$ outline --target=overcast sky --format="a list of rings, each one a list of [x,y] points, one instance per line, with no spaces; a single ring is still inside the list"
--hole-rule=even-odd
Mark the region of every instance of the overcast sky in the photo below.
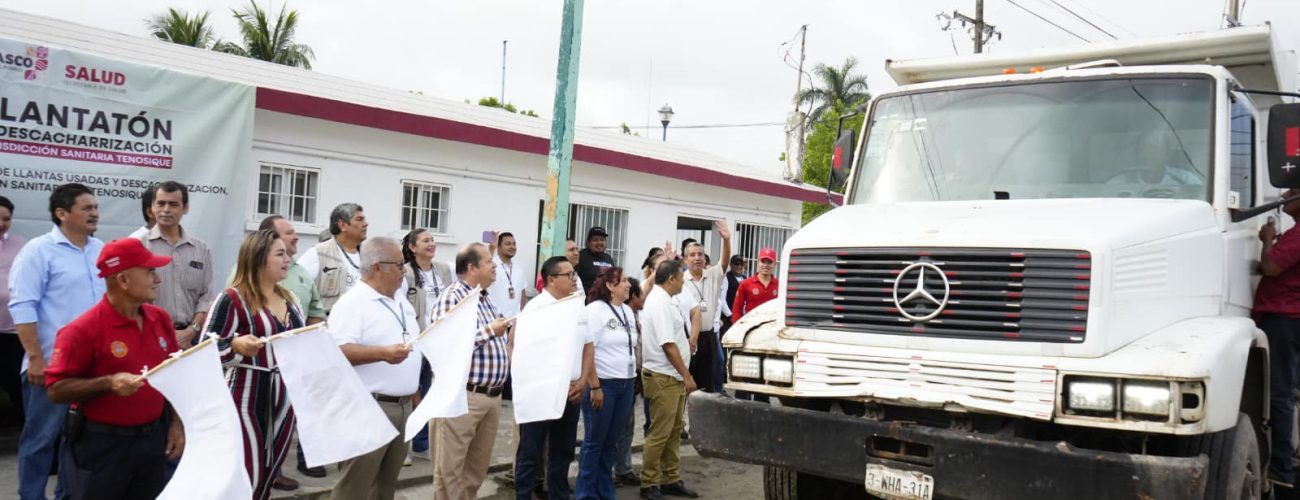
[[[577,119],[579,126],[615,126],[624,122],[639,129],[646,140],[659,140],[661,130],[654,111],[667,102],[676,111],[667,139],[772,172],[781,170],[782,126],[674,130],[677,125],[749,124],[783,122],[791,107],[798,74],[784,63],[782,45],[793,38],[801,24],[808,24],[807,67],[823,62],[838,66],[847,57],[857,57],[873,91],[895,86],[884,71],[884,60],[969,54],[972,44],[966,31],[943,32],[935,14],[957,10],[973,15],[974,0],[791,0],[783,1],[731,0],[588,0],[584,19]],[[353,0],[309,0],[288,3],[301,14],[297,39],[315,49],[314,71],[460,101],[501,93],[502,40],[508,40],[505,100],[551,117],[562,1],[558,0],[462,0],[357,2]],[[985,16],[1004,36],[987,48],[995,52],[1084,43],[1066,30],[1093,42],[1111,38],[1065,11],[1069,9],[1121,39],[1219,29],[1222,23],[1223,0],[986,0]],[[80,0],[0,0],[0,7],[49,16],[129,34],[146,35],[143,19],[170,6],[193,12],[208,11],[221,39],[237,38],[229,10],[242,4],[236,0]],[[1300,50],[1300,2],[1293,0],[1245,0],[1243,21],[1249,25],[1272,22],[1284,48]],[[1023,9],[1037,13],[1061,27],[1055,27]],[[798,46],[790,52],[790,62],[797,62]]]

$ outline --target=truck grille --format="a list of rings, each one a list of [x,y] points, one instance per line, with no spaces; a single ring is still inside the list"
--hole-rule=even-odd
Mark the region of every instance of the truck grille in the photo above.
[[[1061,250],[926,248],[854,248],[846,249],[802,249],[791,252],[786,290],[786,325],[867,333],[970,339],[1078,343],[1085,339],[1091,268],[1090,253],[1083,251]]]

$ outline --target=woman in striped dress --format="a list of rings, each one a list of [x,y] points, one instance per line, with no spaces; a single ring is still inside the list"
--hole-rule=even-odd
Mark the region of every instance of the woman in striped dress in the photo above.
[[[278,471],[288,455],[295,419],[283,381],[277,371],[273,350],[264,347],[264,339],[278,333],[304,326],[305,320],[293,294],[277,284],[286,277],[291,258],[276,231],[264,230],[249,235],[241,245],[232,286],[224,291],[212,305],[205,331],[216,334],[228,384],[241,419],[245,449],[245,462],[256,500],[268,499]]]

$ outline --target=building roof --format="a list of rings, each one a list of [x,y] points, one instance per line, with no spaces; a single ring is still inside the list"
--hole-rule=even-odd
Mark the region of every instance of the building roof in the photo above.
[[[536,154],[548,154],[551,121],[509,113],[496,109],[374,85],[316,72],[96,28],[47,17],[0,9],[0,36],[74,50],[143,65],[148,65],[257,87],[257,108],[312,118]],[[790,183],[778,177],[698,151],[614,132],[580,128],[575,131],[574,160],[761,194],[803,201],[825,202],[826,196],[821,188]]]

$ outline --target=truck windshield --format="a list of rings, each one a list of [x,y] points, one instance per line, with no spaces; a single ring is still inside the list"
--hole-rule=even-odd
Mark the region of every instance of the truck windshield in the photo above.
[[[1142,197],[1208,200],[1213,102],[1213,79],[1191,76],[1174,78],[1135,78],[1040,82],[929,91],[882,98],[874,106],[851,203],[1009,199]]]

